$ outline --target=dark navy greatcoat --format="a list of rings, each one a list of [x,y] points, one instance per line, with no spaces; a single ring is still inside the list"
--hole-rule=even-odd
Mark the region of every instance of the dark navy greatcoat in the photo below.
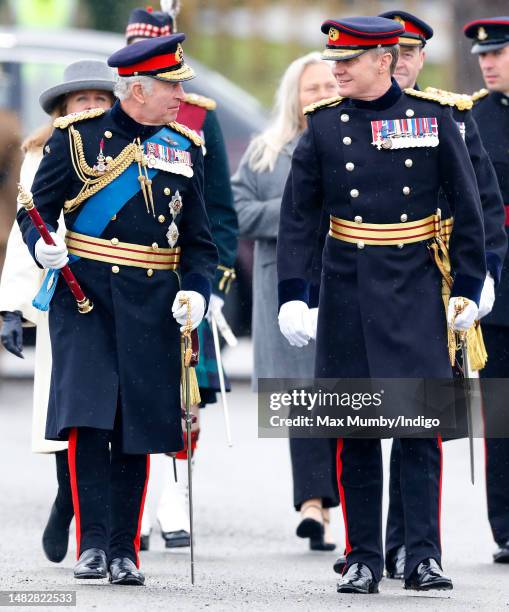
[[[400,223],[402,214],[407,216],[409,222],[422,219],[436,212],[440,189],[445,192],[455,219],[450,245],[450,253],[454,276],[452,295],[468,297],[478,303],[486,272],[483,223],[476,179],[465,145],[448,107],[402,93],[395,80],[382,98],[370,102],[346,99],[337,105],[319,109],[308,116],[308,126],[295,151],[283,199],[278,244],[278,267],[280,304],[293,300],[308,300],[313,258],[322,213],[353,221],[359,215],[365,223]],[[426,242],[397,246],[359,246],[327,236],[323,251],[318,323],[316,377],[451,377],[451,368],[448,360],[445,311],[441,295],[441,275],[432,259]],[[439,146],[378,150],[372,143],[371,121],[403,118],[437,118]],[[346,168],[348,162],[354,163],[353,171]]]
[[[85,293],[94,303],[93,312],[79,315],[73,296],[60,277],[50,308],[49,318],[53,363],[46,435],[47,439],[67,439],[70,427],[90,427],[112,430],[117,409],[122,413],[123,451],[127,453],[158,453],[180,450],[183,445],[181,426],[180,381],[181,372],[179,327],[170,311],[179,288],[198,291],[208,300],[217,264],[217,251],[212,241],[203,199],[203,160],[201,148],[190,143],[193,178],[160,170],[153,179],[152,188],[156,215],[148,214],[141,190],[134,195],[106,227],[101,237],[139,245],[168,247],[166,233],[172,220],[168,203],[178,189],[184,206],[176,219],[180,234],[177,244],[182,250],[180,271],[156,270],[149,276],[146,269],[119,265],[120,271],[115,274],[111,264],[80,258],[72,268]],[[68,129],[56,129],[45,149],[45,153],[32,188],[35,203],[47,226],[55,229],[65,200],[75,196],[82,186],[70,160]],[[142,141],[160,130],[162,126],[143,126],[125,114],[118,101],[111,110],[96,118],[74,123],[82,137],[87,164],[96,164],[100,141],[104,138],[104,155],[114,157],[138,136]],[[32,254],[38,237],[25,212],[20,210],[18,219],[24,238]],[[75,211],[66,215],[66,226],[70,229],[86,202]],[[171,190],[170,197],[164,193],[165,187]]]
[[[509,206],[509,97],[497,92],[493,92],[479,100],[475,105],[472,112],[479,129],[483,144],[494,166],[505,206]],[[507,254],[503,261],[502,269],[496,291],[496,299],[492,312],[481,321],[483,325],[489,324],[500,326],[509,326],[509,263]]]

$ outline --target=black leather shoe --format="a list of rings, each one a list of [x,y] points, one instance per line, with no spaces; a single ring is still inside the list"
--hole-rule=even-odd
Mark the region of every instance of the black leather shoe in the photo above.
[[[509,540],[504,544],[499,546],[497,550],[493,555],[493,559],[495,563],[505,564],[509,563]]]
[[[435,559],[430,558],[422,562],[417,566],[408,579],[405,580],[404,589],[423,591],[434,590],[453,590],[453,585],[451,579],[445,576],[441,568]]]
[[[145,579],[144,574],[138,569],[133,561],[125,556],[121,558],[116,558],[112,560],[109,567],[110,575],[109,580],[112,584],[140,586],[144,585]]]
[[[42,540],[42,544],[45,555],[52,562],[59,563],[65,558],[68,549],[69,533],[69,526],[72,519],[72,513],[70,518],[62,516],[55,504],[53,504],[48,521],[43,533]]]
[[[172,532],[162,532],[162,536],[165,541],[165,548],[175,548],[190,547],[190,535],[187,531],[183,530],[179,530]]]
[[[344,569],[346,565],[346,555],[341,555],[336,561],[333,566],[333,570],[338,574],[342,574]]]
[[[106,555],[103,550],[96,548],[86,549],[80,556],[79,559],[74,568],[74,577],[77,579],[99,579],[106,578],[108,574],[108,569]]]
[[[378,593],[378,582],[375,580],[371,571],[364,563],[353,563],[348,569],[344,575],[339,580],[337,584],[337,592],[342,593],[348,593],[365,594]]]
[[[387,554],[386,561],[386,573],[388,578],[393,579],[397,579],[402,580],[404,577],[404,572],[406,557],[406,549],[404,545],[403,545]]]

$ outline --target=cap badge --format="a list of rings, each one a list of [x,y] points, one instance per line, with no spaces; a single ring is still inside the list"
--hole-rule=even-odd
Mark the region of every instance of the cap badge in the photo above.
[[[483,41],[487,39],[488,38],[488,34],[486,32],[485,28],[481,26],[478,30],[478,32],[477,36],[478,40]]]
[[[394,18],[393,16],[393,20],[399,23],[400,23],[404,28],[406,24],[404,19],[403,18],[399,16],[395,16]]]
[[[339,38],[339,31],[335,28],[330,28],[329,31],[329,39],[332,41],[337,41]]]
[[[184,57],[183,52],[182,45],[181,47],[180,42],[177,46],[177,51],[176,49],[175,56],[176,60],[180,63],[183,62]]]

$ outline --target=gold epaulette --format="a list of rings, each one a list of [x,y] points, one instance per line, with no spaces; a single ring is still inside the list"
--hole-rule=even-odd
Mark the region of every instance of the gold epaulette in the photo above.
[[[177,122],[173,122],[169,124],[170,128],[183,135],[190,140],[197,146],[202,146],[204,143],[203,139],[193,130],[184,125]]]
[[[184,100],[187,103],[204,108],[207,110],[214,110],[218,107],[216,101],[212,99],[198,94],[192,93],[186,93]]]
[[[342,102],[344,98],[340,96],[336,96],[334,97],[328,98],[314,103],[309,105],[305,107],[303,111],[305,115],[309,114],[319,109],[327,107],[332,107],[336,106]]]
[[[70,114],[56,118],[53,123],[53,127],[64,129],[68,127],[72,124],[76,122],[97,117],[107,112],[101,108],[95,108],[87,110]]]
[[[438,103],[444,106],[449,106],[458,108],[460,110],[470,110],[473,106],[473,104],[470,96],[465,94],[460,94],[430,87],[423,91],[417,90],[410,88],[405,89],[404,92],[410,96]]]
[[[470,97],[473,103],[474,103],[481,99],[485,97],[490,93],[488,89],[484,88],[473,93]]]

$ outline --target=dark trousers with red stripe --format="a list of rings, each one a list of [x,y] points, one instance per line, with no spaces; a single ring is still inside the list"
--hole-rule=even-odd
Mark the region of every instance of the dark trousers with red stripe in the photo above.
[[[389,502],[387,519],[385,544],[386,558],[397,549],[401,546],[405,544],[405,529],[402,498],[400,485],[401,463],[401,445],[399,439],[393,439],[390,458],[389,479]]]
[[[70,433],[68,455],[76,525],[77,549],[77,556],[89,548],[98,548],[104,550],[109,560],[119,557],[128,557],[139,567],[139,549],[141,520],[149,475],[150,455],[123,454],[120,419],[116,419],[114,431],[83,427],[73,428]]]
[[[383,470],[380,439],[339,439],[337,450],[337,466],[338,482],[345,526],[347,563],[346,568],[357,562],[365,563],[371,570],[376,580],[380,580],[383,572],[382,511]],[[440,525],[440,506],[442,455],[440,439],[402,439],[400,476],[401,494],[404,512],[405,542],[407,553],[404,577],[408,578],[417,565],[424,559],[433,558],[441,564]]]
[[[509,438],[489,438],[490,432],[497,432],[497,423],[504,422],[507,418],[509,404],[507,397],[503,394],[498,394],[490,388],[489,392],[484,394],[483,408],[487,438],[485,442],[485,461],[488,516],[494,539],[500,545],[504,545],[509,539]],[[486,325],[482,328],[484,339],[489,358],[486,366],[480,373],[481,379],[485,379],[486,385],[490,384],[486,379],[501,378],[509,378],[509,327]]]

